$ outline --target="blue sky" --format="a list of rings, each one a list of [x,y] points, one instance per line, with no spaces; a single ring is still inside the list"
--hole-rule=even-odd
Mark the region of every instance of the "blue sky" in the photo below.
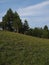
[[[30,26],[31,27],[44,27],[42,26],[47,25],[49,28],[49,0],[0,0],[0,21],[1,21],[3,16],[4,16],[6,12],[10,7],[13,11],[17,11],[20,16],[22,20],[23,22],[26,18]]]

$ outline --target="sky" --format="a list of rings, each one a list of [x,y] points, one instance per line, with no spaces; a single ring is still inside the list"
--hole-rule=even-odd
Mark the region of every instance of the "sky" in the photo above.
[[[28,21],[29,25],[31,28],[38,27],[44,27],[46,24],[49,28],[49,0],[0,0],[0,21],[2,21],[2,18],[10,7],[13,11],[17,11],[20,16],[20,17],[22,20],[23,21],[26,19]]]

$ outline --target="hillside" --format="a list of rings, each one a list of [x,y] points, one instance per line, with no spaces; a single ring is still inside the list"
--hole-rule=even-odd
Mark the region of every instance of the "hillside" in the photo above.
[[[43,39],[41,38],[42,39],[38,38],[33,37],[20,34],[12,32],[2,31],[0,31],[0,65],[49,65],[49,39]]]

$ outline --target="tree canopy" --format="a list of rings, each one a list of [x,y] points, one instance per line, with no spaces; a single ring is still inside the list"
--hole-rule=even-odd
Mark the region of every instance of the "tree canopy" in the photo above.
[[[13,30],[19,32],[20,27],[21,29],[21,24],[22,24],[21,20],[17,12],[14,12],[10,9],[9,9],[2,19],[3,25],[3,29],[12,31]]]
[[[6,14],[3,16],[2,21],[1,23],[0,21],[0,27],[4,28],[3,29],[3,30],[14,31],[15,32],[24,34],[33,36],[43,38],[49,38],[49,30],[47,25],[44,26],[44,28],[41,28],[37,27],[39,28],[35,27],[34,29],[29,27],[28,21],[26,20],[24,20],[24,24],[20,18],[19,14],[17,12],[13,12],[12,9],[8,9],[10,10],[7,10]]]

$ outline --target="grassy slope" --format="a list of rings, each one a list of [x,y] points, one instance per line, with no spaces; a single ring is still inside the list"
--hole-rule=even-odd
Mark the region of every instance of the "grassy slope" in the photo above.
[[[20,34],[16,33],[6,32],[8,31],[4,32],[6,31],[0,31],[0,65],[49,65],[49,40],[47,39],[42,39],[33,37]]]

